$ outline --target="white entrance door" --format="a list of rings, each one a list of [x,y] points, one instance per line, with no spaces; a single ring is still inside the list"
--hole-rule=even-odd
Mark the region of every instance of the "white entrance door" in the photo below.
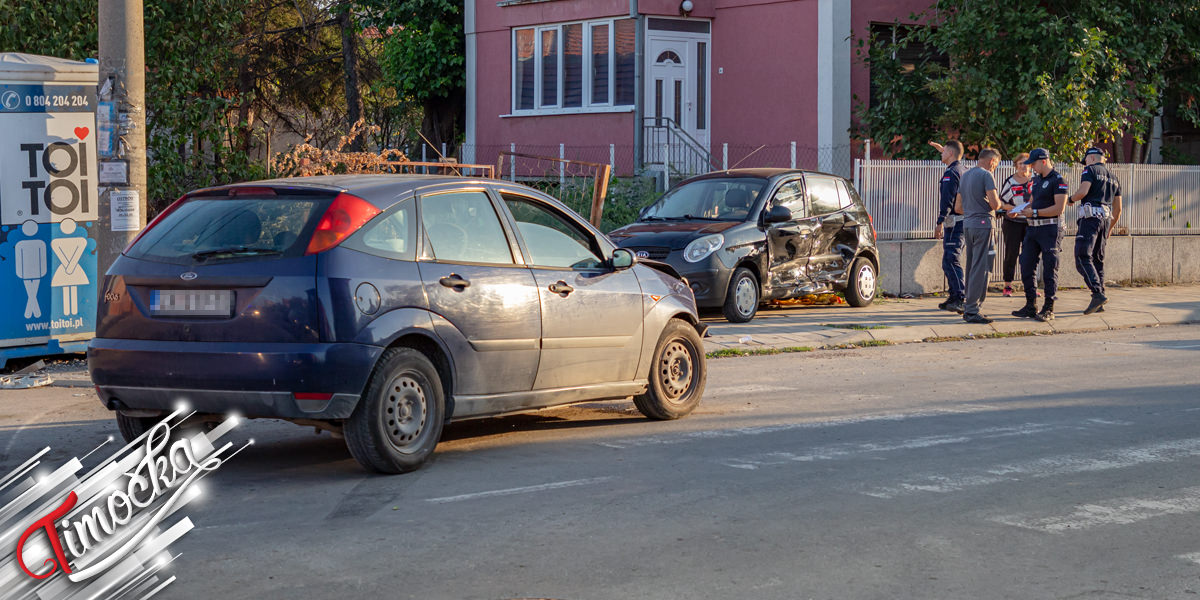
[[[709,35],[677,32],[647,31],[647,77],[645,107],[645,116],[652,117],[658,132],[647,139],[647,143],[670,144],[669,148],[649,149],[648,155],[656,155],[655,163],[665,158],[671,162],[672,170],[690,173],[701,173],[710,170],[706,163],[710,147],[709,124]],[[664,135],[661,128],[669,125],[672,129],[672,135]]]

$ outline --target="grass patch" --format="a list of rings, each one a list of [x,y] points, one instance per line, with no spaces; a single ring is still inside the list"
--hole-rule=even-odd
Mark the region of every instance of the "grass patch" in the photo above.
[[[996,339],[1048,335],[1048,332],[1026,331],[1018,331],[1014,332],[996,332],[973,335],[959,336],[938,336],[923,338],[922,342],[932,343],[973,340],[982,339]]]
[[[892,345],[892,342],[888,340],[877,340],[874,339],[870,340],[861,340],[839,346],[840,347],[852,348],[859,347],[857,348],[876,347]]]
[[[827,323],[821,325],[825,327],[843,329],[860,330],[869,330],[886,329],[890,326],[879,324],[841,324]]]
[[[773,355],[788,353],[793,353],[812,352],[814,348],[806,346],[793,346],[791,347],[749,349],[727,348],[707,353],[706,357],[712,359],[734,357]]]

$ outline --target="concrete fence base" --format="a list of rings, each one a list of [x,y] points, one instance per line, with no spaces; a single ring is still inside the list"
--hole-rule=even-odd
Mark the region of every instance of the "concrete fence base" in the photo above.
[[[1200,236],[1114,236],[1107,241],[1105,280],[1116,283],[1200,283]],[[879,249],[881,254],[880,283],[883,293],[891,295],[911,294],[915,295],[944,292],[947,286],[941,269],[942,249],[941,240],[906,240],[902,241],[879,241]],[[1060,287],[1084,287],[1084,281],[1075,267],[1074,254],[1074,237],[1068,236],[1063,239],[1059,270]],[[992,273],[992,282],[1001,282],[999,258]]]

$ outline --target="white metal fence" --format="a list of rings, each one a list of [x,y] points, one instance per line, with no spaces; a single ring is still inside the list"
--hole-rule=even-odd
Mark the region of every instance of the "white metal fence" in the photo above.
[[[938,211],[938,186],[945,166],[937,161],[855,160],[854,182],[871,212],[879,238],[892,240],[932,238]],[[1117,228],[1127,235],[1200,235],[1200,167],[1133,164],[1108,164],[1110,171],[1119,179],[1122,189],[1123,211]],[[1059,164],[1055,167],[1070,183],[1070,193],[1075,194],[1082,172],[1081,164]],[[1076,207],[1068,207],[1064,216],[1067,234],[1075,232]],[[1012,162],[1006,162],[996,169],[997,185],[1013,173]],[[973,161],[963,161],[973,167]]]

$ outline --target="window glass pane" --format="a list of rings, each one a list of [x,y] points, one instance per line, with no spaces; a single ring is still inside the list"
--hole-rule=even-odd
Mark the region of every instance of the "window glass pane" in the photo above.
[[[558,62],[559,58],[558,35],[558,29],[547,29],[541,31],[541,47],[540,52],[542,64],[541,71],[542,83],[541,106],[558,106]]]
[[[592,80],[592,103],[597,104],[609,103],[609,67],[610,63],[609,28],[607,24],[592,26],[591,30],[592,44],[591,48],[592,56],[592,66],[591,70]]]
[[[803,186],[800,181],[795,181],[784,184],[776,193],[770,207],[781,206],[788,208],[792,213],[794,219],[803,218],[807,216],[804,204]]]
[[[680,218],[704,217],[725,220],[743,220],[766,185],[767,180],[756,178],[729,178],[701,179],[680,185],[674,188],[653,204],[646,208],[639,220],[644,221]]]
[[[634,77],[635,71],[635,53],[636,21],[632,19],[622,19],[614,22],[615,32],[615,47],[614,58],[615,68],[614,87],[615,105],[633,105],[635,97]]]
[[[655,79],[655,111],[654,115],[656,118],[664,116],[663,111],[663,91],[664,93],[663,85],[664,81],[661,79]],[[662,123],[656,121],[656,125],[661,126]]]
[[[514,84],[516,92],[516,109],[534,109],[534,29],[521,29],[516,31],[515,40],[515,67]]]
[[[678,54],[670,50],[668,50],[663,52],[657,57],[655,62],[660,64],[665,63],[673,63],[678,65],[683,63]]]
[[[505,202],[517,223],[517,228],[530,254],[532,266],[578,269],[596,269],[603,264],[594,245],[593,237],[583,232],[566,217],[541,204],[520,197],[504,195]]]
[[[682,110],[683,82],[677,79],[678,80],[674,80],[674,122],[679,126],[683,127],[682,118]]]
[[[705,130],[707,120],[707,44],[703,42],[697,43],[697,56],[695,81],[697,82],[696,95],[697,117],[696,130]]]
[[[837,184],[840,208],[848,208],[852,206],[852,201],[849,193],[846,187],[846,182],[838,180]]]
[[[305,232],[312,222],[321,217],[322,200],[281,195],[262,198],[244,197],[228,198],[206,198],[202,196],[186,201],[145,234],[127,253],[132,257],[169,263],[191,263],[195,260],[211,261],[224,260],[259,260],[303,254],[308,242]]]
[[[499,220],[486,194],[479,191],[457,192],[421,197],[421,221],[437,261],[501,264],[513,264],[510,248]]]
[[[835,181],[827,177],[812,176],[807,178],[807,186],[811,209],[814,216],[818,216],[838,211],[841,207]]]
[[[563,107],[582,107],[584,81],[583,64],[583,25],[577,24],[563,26],[564,45],[563,54],[563,84],[564,88]]]
[[[400,207],[384,217],[373,220],[358,234],[342,245],[375,255],[404,260],[414,260],[416,235],[415,222],[415,210],[413,201],[406,201]]]

